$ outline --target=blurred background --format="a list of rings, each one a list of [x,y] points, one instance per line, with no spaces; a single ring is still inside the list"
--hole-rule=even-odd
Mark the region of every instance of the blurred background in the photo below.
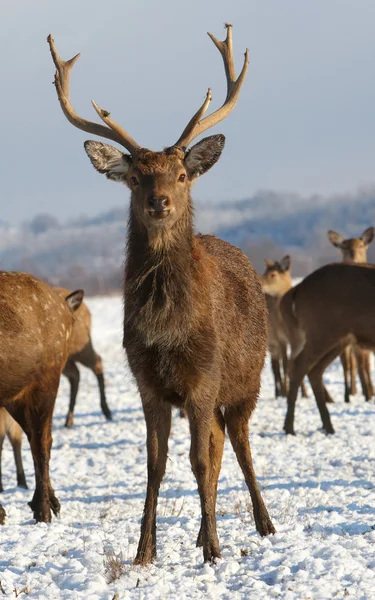
[[[250,49],[250,67],[235,111],[211,133],[224,133],[228,139],[220,162],[193,187],[197,231],[214,233],[241,247],[250,257],[258,271],[263,272],[264,258],[277,259],[286,253],[292,254],[292,275],[302,276],[329,260],[339,260],[338,252],[328,243],[327,229],[335,229],[346,237],[356,237],[375,222],[375,80],[372,73],[375,57],[375,3],[371,0],[316,0],[310,3],[293,0],[234,1],[214,0],[184,4],[167,0],[161,2],[112,0],[102,3],[91,1],[1,0],[0,15],[1,90],[0,199],[0,269],[26,270],[49,281],[72,288],[84,287],[88,294],[116,292],[121,286],[129,190],[100,177],[93,169],[82,147],[87,136],[70,125],[62,114],[53,84],[54,68],[45,37],[52,32],[59,54],[65,59],[82,52],[71,77],[71,97],[78,114],[91,120],[97,119],[90,102],[93,98],[141,144],[157,151],[174,142],[202,101],[209,86],[213,89],[212,111],[222,104],[225,94],[225,79],[220,55],[206,34],[209,30],[220,39],[225,37],[224,22],[232,22],[237,71],[241,68],[245,47]],[[369,246],[369,262],[375,262],[375,246]]]

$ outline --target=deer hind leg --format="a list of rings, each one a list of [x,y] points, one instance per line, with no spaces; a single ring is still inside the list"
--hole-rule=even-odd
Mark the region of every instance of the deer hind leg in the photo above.
[[[355,348],[354,351],[358,367],[358,371],[361,383],[362,391],[365,397],[366,401],[370,400],[374,394],[370,371],[370,352],[359,348]]]
[[[17,485],[23,488],[28,489],[27,485],[24,471],[21,451],[22,441],[22,430],[20,426],[14,419],[8,428],[7,433],[13,449],[14,457],[16,466],[17,480]]]
[[[141,527],[141,533],[136,556],[134,562],[136,564],[145,565],[151,562],[156,556],[156,514],[158,497],[160,485],[164,475],[166,466],[168,447],[168,441],[171,425],[171,405],[164,401],[159,399],[147,399],[142,395],[143,407],[147,430],[147,461],[148,473],[147,490]]]
[[[287,350],[287,346],[286,344],[282,344],[281,350],[282,360],[281,358],[283,370],[282,380],[283,382],[283,396],[287,397],[289,385],[289,360]]]
[[[112,420],[112,415],[107,403],[105,390],[105,386],[103,366],[101,356],[96,353],[92,345],[91,338],[82,351],[75,356],[76,360],[91,370],[97,378],[100,396],[100,404],[102,412],[107,420]]]
[[[209,445],[210,467],[209,481],[210,489],[213,490],[214,496],[214,511],[216,515],[216,504],[218,480],[221,468],[222,459],[225,439],[225,422],[222,414],[220,410],[216,408],[214,415],[211,431]],[[197,547],[203,547],[203,522],[201,522],[200,529],[197,540]]]
[[[280,361],[279,357],[271,357],[271,365],[274,377],[275,387],[275,398],[285,395],[285,388],[283,378],[281,372],[280,365]]]
[[[353,373],[354,358],[353,354],[351,350],[351,346],[346,346],[343,351],[340,355],[340,359],[342,364],[344,376],[344,386],[345,390],[344,392],[345,402],[348,403],[350,402],[350,394],[356,394],[356,379]]]
[[[210,441],[213,424],[214,412],[214,402],[208,397],[204,398],[190,399],[184,404],[187,411],[189,421],[191,437],[190,459],[193,472],[196,478],[201,505],[201,524],[203,555],[205,562],[212,562],[221,557],[219,542],[216,528],[215,505],[215,491],[210,486]]]
[[[60,504],[55,495],[50,481],[49,470],[50,453],[52,442],[52,415],[59,382],[59,372],[48,381],[49,392],[34,387],[27,397],[16,401],[6,408],[22,428],[28,437],[33,458],[35,473],[35,490],[32,500],[28,503],[34,514],[36,522],[51,522],[51,508],[56,516],[60,511]]]
[[[250,412],[245,403],[232,407],[225,410],[225,421],[227,425],[229,437],[249,490],[253,506],[253,511],[256,528],[262,537],[276,532],[260,492],[253,465],[249,439],[249,430],[248,421],[250,416]],[[254,399],[256,402],[256,394]]]
[[[2,483],[2,454],[3,444],[6,434],[6,415],[5,410],[4,408],[0,408],[0,493],[4,491]]]
[[[294,420],[295,408],[298,392],[308,368],[308,352],[305,346],[299,354],[295,358],[290,360],[289,365],[289,388],[287,400],[287,411],[284,424],[284,429],[285,433],[294,435]]]
[[[69,358],[64,368],[63,373],[68,379],[70,384],[70,399],[69,408],[66,419],[65,426],[70,428],[73,427],[74,421],[73,417],[78,389],[79,388],[80,374],[76,364],[71,360]]]

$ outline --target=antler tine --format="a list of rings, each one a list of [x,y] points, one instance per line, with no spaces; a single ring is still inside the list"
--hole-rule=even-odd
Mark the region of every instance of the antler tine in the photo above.
[[[191,142],[195,138],[224,119],[233,109],[237,102],[240,90],[248,69],[249,57],[249,52],[247,48],[244,55],[244,63],[239,77],[236,79],[233,55],[232,34],[232,24],[225,24],[227,31],[227,35],[224,41],[218,41],[214,35],[208,32],[208,34],[220,52],[223,59],[227,83],[227,93],[226,98],[222,106],[213,113],[200,120],[208,106],[207,97],[205,103],[197,113],[193,117],[175,145],[182,147],[187,147]],[[204,110],[201,109],[205,106]]]
[[[100,109],[94,104],[95,109],[99,115],[106,123],[108,127],[84,119],[76,113],[70,101],[69,90],[70,74],[72,69],[80,54],[78,54],[68,61],[63,61],[58,54],[51,34],[48,35],[47,40],[49,45],[53,61],[56,67],[54,83],[56,88],[57,94],[63,113],[71,124],[80,129],[98,136],[106,138],[116,142],[125,147],[131,154],[140,147],[123,128],[109,118],[109,113]]]

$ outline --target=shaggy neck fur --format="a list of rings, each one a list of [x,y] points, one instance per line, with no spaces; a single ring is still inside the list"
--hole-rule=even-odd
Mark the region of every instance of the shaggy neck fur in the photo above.
[[[159,343],[170,346],[183,344],[186,340],[190,329],[191,315],[191,300],[195,269],[193,221],[191,199],[189,199],[186,212],[169,230],[162,228],[149,232],[137,219],[132,208],[130,208],[127,247],[127,260],[125,272],[125,324],[142,335],[147,346]]]

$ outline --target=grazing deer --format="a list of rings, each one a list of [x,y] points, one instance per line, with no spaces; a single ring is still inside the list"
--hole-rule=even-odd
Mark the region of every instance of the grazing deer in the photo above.
[[[275,397],[287,396],[288,384],[288,343],[287,332],[280,311],[280,302],[282,297],[292,286],[291,272],[290,270],[291,260],[289,255],[285,255],[280,261],[273,262],[265,258],[266,269],[261,279],[263,291],[266,295],[266,299],[268,311],[268,346],[271,357],[271,365],[274,377],[275,385]],[[301,384],[302,397],[308,397],[304,383]]]
[[[29,440],[35,468],[35,492],[32,500],[29,504],[33,511],[35,520],[49,522],[51,518],[51,508],[55,515],[60,511],[60,505],[51,486],[49,475],[49,463],[52,440],[51,431],[53,410],[59,383],[60,375],[68,355],[69,342],[73,323],[73,313],[79,306],[83,297],[82,289],[74,292],[64,299],[47,284],[28,274],[12,272],[0,272],[0,403],[24,430]]]
[[[284,428],[287,434],[294,434],[294,413],[298,389],[304,376],[308,375],[320,413],[325,431],[330,434],[334,433],[329,414],[325,401],[325,390],[322,378],[325,369],[343,350],[350,343],[366,349],[375,349],[375,266],[367,265],[337,263],[327,265],[315,271],[284,295],[280,305],[281,313],[288,329],[288,336],[291,342],[292,357],[290,373],[290,384],[288,396],[288,408]]]
[[[173,405],[186,408],[191,434],[190,458],[200,494],[202,519],[197,544],[203,547],[204,561],[211,561],[221,556],[216,528],[215,505],[226,427],[251,495],[256,527],[262,536],[275,532],[257,483],[249,445],[248,420],[256,405],[267,344],[267,318],[265,300],[259,279],[248,259],[240,250],[213,236],[193,234],[193,207],[190,191],[193,182],[211,168],[219,159],[225,143],[224,135],[214,135],[202,140],[188,150],[193,139],[226,117],[235,106],[248,67],[248,50],[240,76],[236,80],[232,50],[232,27],[227,24],[227,36],[223,43],[209,34],[223,58],[227,81],[227,97],[222,107],[209,116],[202,118],[211,100],[210,88],[203,104],[192,118],[175,144],[159,152],[140,147],[129,134],[111,119],[108,112],[93,104],[99,116],[108,127],[88,122],[76,114],[69,101],[69,73],[77,57],[63,63],[58,55],[50,35],[48,40],[56,69],[55,84],[62,111],[75,127],[119,142],[131,154],[126,154],[106,144],[94,141],[85,141],[85,149],[94,167],[112,180],[125,183],[131,191],[124,288],[125,307],[123,344],[141,396],[147,430],[148,476],[147,491],[140,538],[135,563],[145,565],[156,557],[156,512],[159,489],[165,471]]]
[[[100,402],[102,411],[107,420],[111,420],[112,416],[106,400],[102,360],[100,356],[96,353],[93,347],[91,337],[91,314],[89,309],[83,301],[75,315],[75,319],[69,347],[69,356],[62,373],[68,378],[70,385],[70,403],[65,425],[67,427],[73,427],[73,415],[79,384],[80,375],[76,363],[80,363],[90,369],[96,376],[98,383],[100,395]],[[65,297],[72,292],[64,288],[57,287],[56,290],[61,296]]]
[[[350,394],[356,395],[356,379],[357,365],[363,393],[367,401],[374,395],[374,393],[371,377],[370,364],[370,352],[359,348],[348,346],[344,350],[340,357],[343,366],[345,390],[345,402],[350,402]],[[357,263],[367,263],[367,249],[374,237],[374,227],[368,227],[359,238],[344,239],[343,236],[332,230],[328,231],[328,237],[331,243],[341,251],[343,262],[348,264]]]

